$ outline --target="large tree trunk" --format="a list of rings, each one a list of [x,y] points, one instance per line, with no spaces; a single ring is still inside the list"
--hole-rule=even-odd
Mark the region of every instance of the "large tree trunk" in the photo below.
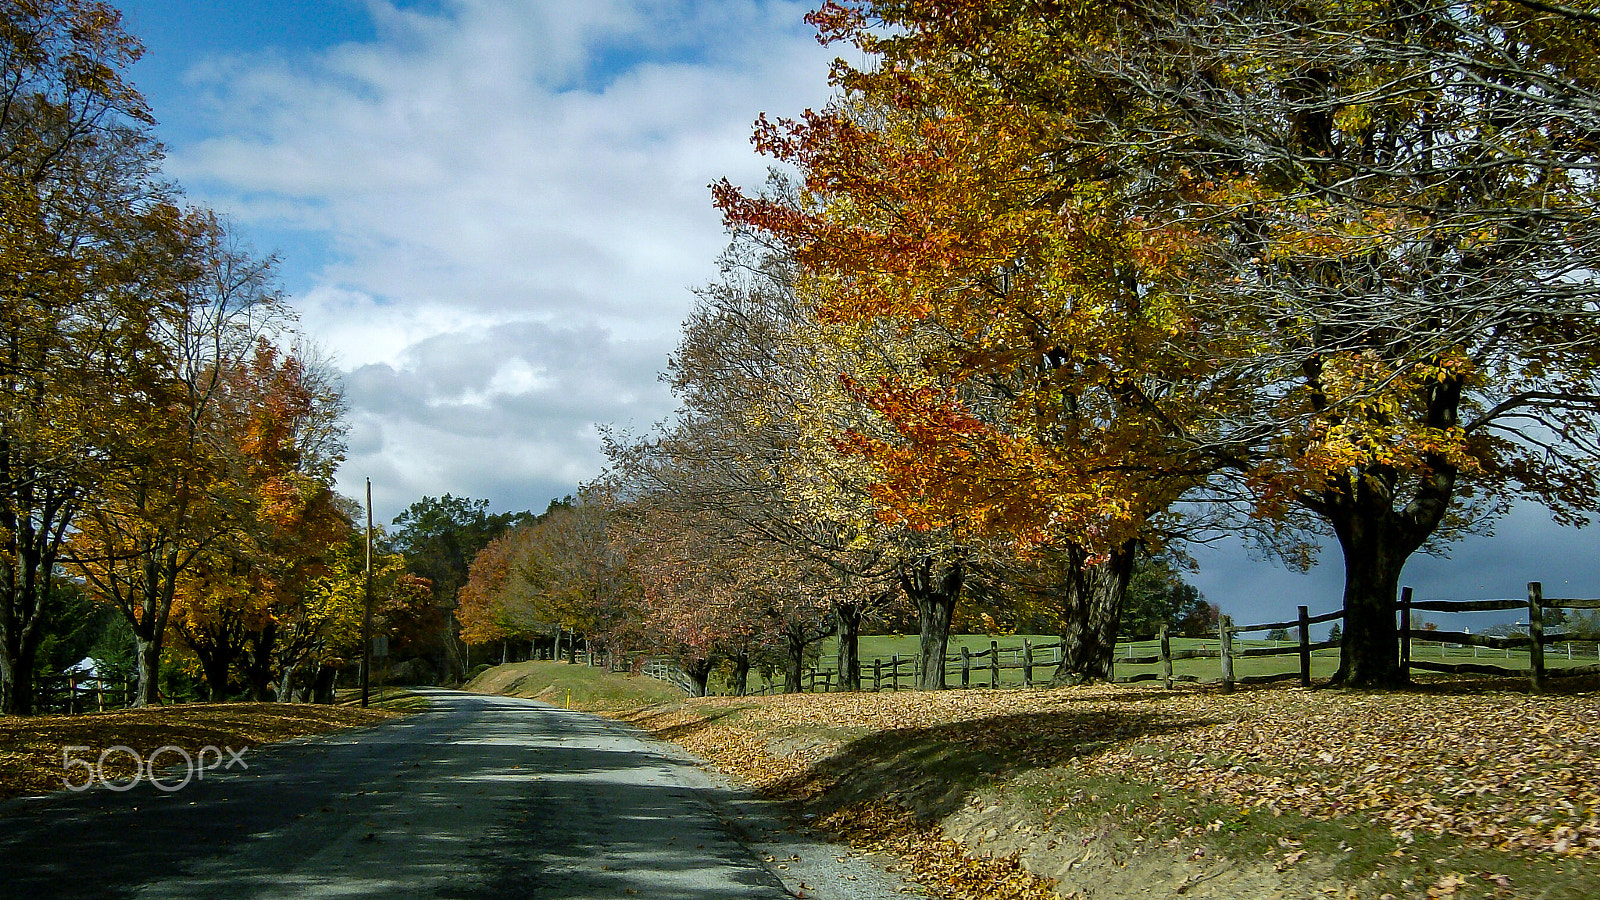
[[[32,715],[36,710],[36,687],[34,673],[38,648],[44,636],[40,626],[44,603],[30,570],[20,578],[13,568],[3,587],[16,595],[0,600],[5,606],[0,612],[0,715]],[[13,562],[28,555],[24,553],[11,556]]]
[[[1373,464],[1327,477],[1320,492],[1301,496],[1301,502],[1326,520],[1338,537],[1345,560],[1344,618],[1340,666],[1331,683],[1358,688],[1387,688],[1409,684],[1409,674],[1399,666],[1396,614],[1399,579],[1405,562],[1438,528],[1454,497],[1458,472],[1451,460],[1435,454],[1424,455],[1428,473],[1408,483],[1387,465]],[[1444,429],[1455,427],[1463,384],[1457,379],[1431,385],[1426,392],[1428,426]]]
[[[318,670],[313,687],[313,702],[317,704],[332,705],[335,701],[335,691],[338,669],[328,665],[322,665]]]
[[[244,655],[244,672],[250,699],[255,702],[268,702],[274,699],[272,668],[272,662],[278,634],[276,624],[270,622],[251,635],[249,649]]]
[[[0,714],[25,716],[35,713],[36,688],[34,677],[37,650],[33,641],[21,640],[19,645],[0,657]]]
[[[941,690],[945,688],[945,664],[953,610],[959,598],[965,576],[965,558],[959,555],[947,564],[942,564],[931,554],[911,566],[903,566],[900,573],[902,586],[918,610],[920,631],[918,689]]]
[[[1138,542],[1128,541],[1110,553],[1107,559],[1086,567],[1087,554],[1077,548],[1068,551],[1075,568],[1069,573],[1066,624],[1062,631],[1063,655],[1053,679],[1053,684],[1066,685],[1111,681],[1113,675],[1112,664],[1120,623],[1121,606],[1133,571]]]
[[[160,704],[159,681],[159,669],[162,650],[160,637],[147,637],[143,635],[136,635],[136,669],[138,680],[133,706],[142,707]]]
[[[838,641],[836,663],[841,691],[857,692],[861,690],[861,675],[859,655],[859,634],[862,612],[860,603],[841,602],[834,605],[835,630]]]
[[[748,691],[748,678],[751,662],[748,651],[741,650],[736,656],[732,682],[732,689],[735,696],[746,696]]]
[[[293,702],[293,677],[297,668],[295,664],[290,664],[285,666],[277,691],[277,701],[282,702]]]
[[[1398,687],[1409,683],[1408,673],[1399,667],[1397,611],[1397,597],[1401,572],[1410,552],[1379,522],[1355,520],[1336,528],[1345,562],[1344,613],[1340,666],[1332,683],[1350,687]]]
[[[783,691],[787,694],[800,693],[802,689],[802,676],[804,664],[805,644],[802,635],[797,634],[792,630],[786,630],[785,687]]]
[[[141,562],[143,577],[138,606],[123,606],[123,611],[136,636],[137,671],[139,680],[134,703],[135,708],[160,704],[159,676],[161,655],[164,649],[164,638],[175,595],[179,570],[179,554],[175,549],[162,552],[152,549],[146,552]],[[132,611],[139,614],[139,621],[134,621]]]
[[[232,665],[231,656],[217,648],[205,653],[198,647],[194,647],[196,655],[200,657],[202,671],[208,685],[208,695],[211,702],[222,702],[226,700],[229,676]]]
[[[707,685],[710,674],[714,667],[714,660],[708,657],[696,659],[684,669],[694,687],[693,696],[704,698],[707,694]]]

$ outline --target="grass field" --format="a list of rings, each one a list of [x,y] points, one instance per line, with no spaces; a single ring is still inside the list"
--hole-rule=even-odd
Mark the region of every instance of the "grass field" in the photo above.
[[[1043,647],[1056,644],[1060,638],[1048,635],[951,635],[948,653],[947,681],[958,684],[962,646],[974,653],[988,651],[994,641],[1002,650],[999,686],[1022,686],[1025,676],[1019,667],[1023,660],[1022,646],[1025,639],[1034,644],[1034,682],[1048,681],[1059,658]],[[890,683],[892,660],[897,654],[901,661],[901,688],[911,687],[912,660],[918,655],[917,635],[874,635],[861,637],[859,647],[864,683],[870,683],[874,661],[882,663],[885,684]],[[1526,670],[1530,665],[1528,651],[1466,647],[1413,640],[1412,659],[1453,663],[1472,662]],[[1236,678],[1298,672],[1298,653],[1288,652],[1280,656],[1235,657],[1234,670]],[[1600,664],[1594,645],[1553,644],[1545,647],[1546,668],[1550,669]],[[1205,682],[1221,680],[1220,659],[1202,658],[1174,661],[1173,669],[1175,677],[1191,676]],[[1339,665],[1337,650],[1322,650],[1312,654],[1312,679],[1330,679]],[[1116,658],[1155,656],[1160,652],[1157,641],[1118,644]],[[1216,638],[1171,638],[1174,654],[1189,650],[1218,650]],[[1117,664],[1113,672],[1118,678],[1160,673],[1160,664],[1131,665]],[[1293,641],[1235,640],[1235,649],[1279,647],[1291,652],[1297,645]],[[988,686],[990,673],[988,657],[973,660],[970,684]],[[831,639],[822,644],[818,667],[819,672],[833,671],[837,643]]]
[[[541,700],[552,705],[615,713],[663,702],[676,702],[684,699],[684,691],[665,682],[639,675],[608,673],[605,669],[554,661],[529,661],[491,667],[464,686],[466,690]]]

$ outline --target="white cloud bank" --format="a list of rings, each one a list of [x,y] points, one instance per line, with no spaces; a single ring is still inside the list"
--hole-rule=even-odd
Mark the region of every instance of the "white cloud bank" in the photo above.
[[[167,168],[194,194],[255,233],[328,246],[327,260],[294,299],[304,332],[329,350],[345,372],[353,425],[342,485],[352,495],[369,474],[384,518],[423,495],[487,496],[497,509],[539,507],[600,469],[595,422],[647,425],[668,413],[670,400],[656,379],[691,299],[687,289],[710,278],[724,239],[705,186],[721,176],[756,184],[766,168],[747,143],[752,121],[760,111],[789,116],[826,101],[829,51],[816,45],[802,17],[810,4],[761,0],[512,3],[452,0],[429,16],[376,0],[369,4],[380,38],[302,59],[267,56],[213,60],[191,71],[189,81],[209,114],[209,136],[174,149]]]

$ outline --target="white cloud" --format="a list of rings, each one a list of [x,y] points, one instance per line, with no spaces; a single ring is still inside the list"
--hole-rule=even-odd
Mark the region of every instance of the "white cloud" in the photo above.
[[[347,481],[394,479],[394,504],[447,491],[488,497],[499,507],[543,506],[538,490],[566,491],[600,466],[591,423],[629,416],[642,424],[666,415],[669,400],[654,380],[690,302],[689,288],[710,278],[724,238],[706,186],[720,176],[756,184],[767,166],[748,145],[749,125],[760,112],[791,116],[826,101],[828,50],[818,47],[801,19],[809,4],[760,0],[507,3],[451,0],[440,15],[425,15],[372,0],[379,41],[344,45],[305,60],[270,56],[214,60],[189,75],[212,115],[209,137],[173,149],[168,169],[195,195],[258,234],[326,242],[329,260],[296,299],[303,330],[329,350],[348,373],[353,428]]]

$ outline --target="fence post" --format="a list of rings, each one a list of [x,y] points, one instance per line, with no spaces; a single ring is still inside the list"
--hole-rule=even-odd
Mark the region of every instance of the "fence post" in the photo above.
[[[1543,693],[1545,677],[1545,667],[1542,584],[1538,582],[1529,582],[1527,586],[1528,592],[1530,647],[1530,686],[1533,693]]]
[[[1161,623],[1159,631],[1160,652],[1164,689],[1171,690],[1173,686],[1173,671],[1169,630],[1168,623]]]
[[[962,688],[968,688],[970,685],[971,663],[971,654],[969,646],[963,645],[961,649],[962,660],[961,665],[960,684]]]
[[[891,655],[892,683],[892,690],[897,692],[899,688],[900,668],[900,659],[898,654]]]
[[[873,663],[873,692],[881,692],[882,672],[882,662],[881,658],[874,658]]]
[[[997,640],[991,640],[991,659],[990,668],[991,680],[990,689],[998,688],[998,682],[1000,667],[998,645]]]
[[[1309,631],[1309,613],[1307,605],[1298,606],[1298,635],[1300,647],[1299,653],[1300,661],[1300,683],[1302,687],[1310,688],[1311,684],[1311,659]]]
[[[1030,640],[1025,638],[1023,649],[1023,663],[1024,685],[1029,688],[1033,687],[1033,648]]]
[[[1409,672],[1411,653],[1410,644],[1411,634],[1410,630],[1411,612],[1411,603],[1413,592],[1411,587],[1403,587],[1401,593],[1399,604],[1400,628],[1400,666],[1403,676],[1409,678]]]
[[[1231,618],[1224,616],[1221,620],[1219,632],[1219,648],[1221,664],[1222,683],[1223,693],[1232,693],[1235,687],[1234,678],[1234,662],[1232,652],[1233,630]]]

